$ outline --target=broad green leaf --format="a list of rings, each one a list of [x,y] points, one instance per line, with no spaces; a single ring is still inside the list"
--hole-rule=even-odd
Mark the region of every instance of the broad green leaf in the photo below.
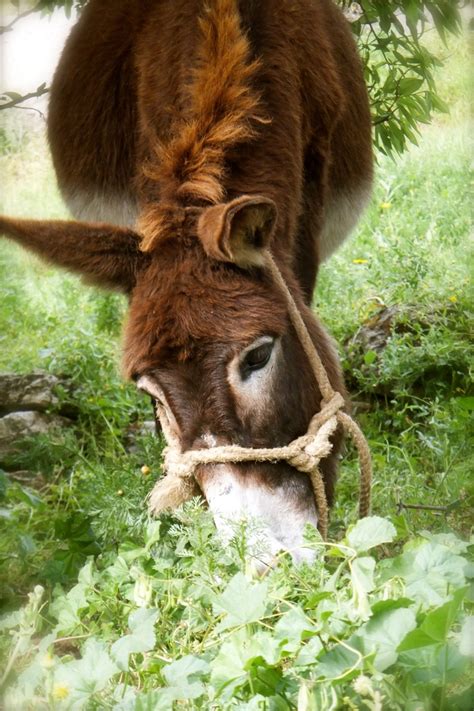
[[[145,540],[146,540],[145,550],[148,551],[160,540],[161,534],[161,520],[150,522],[147,527]]]
[[[187,655],[163,668],[162,673],[166,680],[170,686],[178,686],[185,680],[193,679],[197,676],[201,676],[209,671],[209,663],[193,655]]]
[[[56,630],[64,634],[69,634],[73,632],[80,623],[80,618],[79,611],[87,607],[88,603],[86,593],[91,586],[81,583],[77,583],[66,595],[62,595],[55,600],[50,606],[49,611],[51,615],[57,619],[57,625]]]
[[[366,365],[370,365],[376,361],[378,356],[376,352],[372,350],[368,350],[364,355],[364,362]]]
[[[468,616],[465,620],[462,626],[460,636],[459,651],[463,656],[472,657],[474,658],[474,616]]]
[[[460,539],[452,533],[433,533],[429,531],[421,531],[420,536],[450,549],[452,552],[460,555],[466,552],[469,546],[469,543]]]
[[[424,80],[419,78],[404,78],[399,81],[398,86],[398,90],[399,94],[404,95],[408,95],[413,93],[419,89],[422,85]]]
[[[216,614],[225,613],[225,616],[219,625],[219,629],[223,630],[231,627],[257,621],[265,615],[268,592],[268,584],[265,582],[250,582],[243,574],[239,572],[232,578],[224,592],[217,596],[214,601],[213,607]]]
[[[458,679],[466,670],[468,662],[467,658],[462,656],[454,644],[442,644],[428,645],[421,648],[399,653],[399,664],[410,676],[413,683],[420,685],[425,689],[429,686],[436,688],[442,688],[448,683]]]
[[[454,399],[455,404],[462,409],[469,411],[474,411],[474,396],[461,396],[463,397],[458,397]]]
[[[402,578],[406,585],[405,591],[407,596],[423,606],[433,607],[442,605],[446,600],[449,590],[462,588],[466,584],[467,563],[466,559],[458,555],[445,546],[431,541],[427,542],[418,540],[410,544],[403,554],[391,560],[384,561],[380,566],[382,580],[387,580],[391,578]]]
[[[350,649],[345,645],[339,644],[331,650],[320,656],[315,668],[317,676],[333,680],[339,680],[339,677],[350,678],[349,674],[354,675],[359,674],[363,664],[361,655],[357,649]]]
[[[411,569],[406,578],[407,584],[406,591],[408,596],[424,601],[429,605],[438,605],[444,603],[449,587],[460,588],[466,583],[465,574],[466,560],[460,556],[453,553],[444,546],[430,542],[420,547],[414,554]]]
[[[139,694],[136,699],[133,711],[170,711],[173,707],[173,703],[175,700],[174,691],[167,688],[163,689],[152,690]]]
[[[122,556],[118,555],[112,564],[106,570],[106,574],[118,583],[120,584],[130,579],[130,569],[126,561]]]
[[[399,652],[417,648],[446,641],[451,628],[468,588],[463,588],[454,594],[453,599],[436,609],[427,614],[419,628],[414,630],[408,634],[398,647]]]
[[[372,618],[359,629],[351,639],[358,642],[359,649],[366,655],[371,654],[375,652],[374,665],[378,671],[383,671],[394,663],[397,659],[397,648],[403,639],[416,625],[416,619],[414,611],[408,608],[401,608],[380,613]]]
[[[95,572],[94,561],[92,556],[85,565],[81,569],[78,574],[78,582],[83,584],[85,586],[90,587],[94,584],[95,578]]]
[[[376,516],[371,516],[360,520],[348,531],[347,538],[349,545],[359,553],[368,551],[372,548],[384,543],[392,542],[396,536],[396,530],[392,523],[386,519]]]
[[[131,633],[121,638],[114,643],[111,648],[111,653],[113,658],[120,669],[124,671],[128,671],[129,655],[132,653],[141,653],[149,651],[154,647],[156,638],[154,626],[159,613],[158,609],[146,608],[140,608],[130,614],[129,621],[129,626]]]
[[[350,566],[351,572],[351,578],[353,590],[353,604],[359,616],[363,619],[368,619],[371,613],[368,598],[368,593],[374,590],[375,585],[374,581],[375,561],[372,557],[367,556],[357,558],[351,562]]]
[[[69,708],[83,708],[94,693],[104,690],[109,681],[119,670],[108,654],[103,643],[94,638],[90,638],[86,642],[83,649],[83,655],[81,659],[72,661],[57,667],[54,671],[53,696],[55,688],[60,689],[66,697]]]
[[[113,701],[113,707],[114,711],[134,711],[137,697],[136,689],[130,686],[123,684],[117,684],[113,689],[112,695]]]
[[[294,666],[302,666],[313,665],[316,661],[316,659],[323,649],[323,645],[319,637],[315,636],[308,641],[301,649],[294,662]]]
[[[374,615],[393,609],[405,608],[409,607],[414,604],[412,599],[402,597],[395,599],[380,600],[373,604],[371,608]]]
[[[235,689],[247,679],[247,672],[253,662],[259,661],[263,664],[271,665],[277,662],[280,654],[277,641],[268,633],[260,631],[251,635],[245,628],[234,633],[223,643],[217,656],[211,663],[211,682],[218,692],[227,687],[228,692]]]
[[[261,663],[261,660],[257,660],[249,669],[249,684],[255,692],[267,697],[272,695],[275,690],[282,687],[285,682],[283,678],[283,672],[279,667],[271,666]]]
[[[302,609],[298,607],[294,607],[282,615],[275,626],[274,631],[275,639],[279,641],[282,649],[289,652],[295,652],[301,645],[304,635],[308,636],[316,631],[314,624],[307,618]]]

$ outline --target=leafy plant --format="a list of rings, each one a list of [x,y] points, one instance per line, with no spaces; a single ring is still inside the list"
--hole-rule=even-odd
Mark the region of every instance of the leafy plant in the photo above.
[[[295,570],[284,560],[262,580],[255,580],[241,566],[242,535],[237,533],[231,550],[222,550],[209,525],[208,515],[191,503],[179,514],[183,522],[162,537],[159,523],[150,523],[139,547],[123,544],[116,555],[105,555],[95,563],[91,560],[80,571],[77,584],[67,593],[58,586],[49,601],[37,587],[25,608],[4,618],[1,625],[11,636],[4,680],[9,682],[5,695],[6,708],[84,709],[107,708],[136,711],[146,708],[169,710],[175,702],[188,709],[330,709],[468,709],[462,697],[468,685],[467,675],[470,647],[467,634],[470,627],[468,585],[472,571],[467,560],[468,545],[452,534],[435,535],[425,532],[410,541],[398,555],[380,560],[377,552],[380,546],[392,543],[397,533],[388,519],[370,517],[355,524],[339,544],[322,544],[314,529],[308,529],[306,544],[318,553],[315,564]]]
[[[375,145],[378,150],[387,155],[401,154],[406,148],[408,142],[417,143],[420,134],[418,125],[430,122],[433,112],[448,112],[448,106],[441,98],[436,88],[434,72],[440,65],[440,59],[423,41],[424,35],[434,28],[445,42],[448,34],[459,32],[461,25],[460,7],[464,4],[458,0],[362,0],[358,4],[347,0],[338,0],[353,21],[352,27],[357,39],[364,67],[372,108]]]

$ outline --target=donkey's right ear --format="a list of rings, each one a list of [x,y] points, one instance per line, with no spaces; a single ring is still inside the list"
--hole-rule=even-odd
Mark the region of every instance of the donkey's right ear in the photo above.
[[[205,209],[198,220],[198,235],[207,254],[211,257],[220,261],[231,262],[241,267],[246,268],[263,265],[265,251],[271,242],[277,217],[277,209],[274,201],[267,197],[259,195],[243,195],[226,203],[214,205]]]
[[[148,264],[150,257],[140,250],[141,236],[132,230],[107,224],[95,224],[72,221],[45,221],[8,218],[0,216],[0,232],[51,263],[82,275],[88,283],[129,293],[133,288],[139,271]]]

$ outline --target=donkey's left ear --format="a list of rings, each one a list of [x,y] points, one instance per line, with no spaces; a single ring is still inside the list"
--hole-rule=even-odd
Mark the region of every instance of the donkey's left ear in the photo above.
[[[88,283],[128,293],[134,288],[138,274],[149,262],[150,257],[140,250],[141,237],[132,230],[112,225],[100,223],[96,224],[71,221],[49,221],[17,219],[0,216],[0,236],[3,234],[54,265],[65,268],[83,276]]]
[[[273,200],[262,196],[248,196],[244,195],[227,203],[209,207],[203,211],[198,222],[198,235],[207,254],[214,259],[234,263],[243,268],[263,265],[264,259],[264,252],[271,240],[274,231],[277,214],[277,209]]]

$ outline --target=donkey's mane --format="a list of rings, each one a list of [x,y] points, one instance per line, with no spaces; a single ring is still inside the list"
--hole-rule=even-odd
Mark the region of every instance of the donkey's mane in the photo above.
[[[186,204],[196,201],[214,205],[224,200],[225,194],[224,184],[226,155],[229,149],[238,143],[251,139],[255,134],[256,123],[266,121],[259,113],[259,98],[250,85],[259,65],[259,61],[251,58],[250,44],[241,27],[241,19],[236,0],[210,0],[199,20],[201,39],[197,52],[197,60],[187,89],[186,114],[175,121],[168,142],[156,142],[154,160],[146,167],[146,176],[159,184],[161,201],[168,204],[177,201]]]

